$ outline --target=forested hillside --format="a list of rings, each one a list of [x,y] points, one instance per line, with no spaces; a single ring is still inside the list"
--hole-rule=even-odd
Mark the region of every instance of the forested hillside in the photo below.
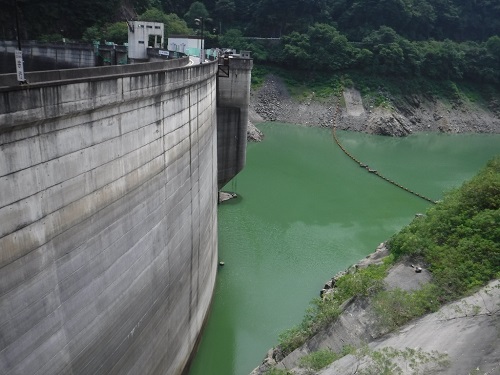
[[[464,79],[488,83],[500,83],[500,1],[496,0],[232,0],[206,0],[202,1],[182,0],[81,0],[76,2],[68,0],[0,0],[0,39],[15,39],[15,7],[17,3],[21,38],[52,41],[70,40],[126,42],[127,26],[125,20],[138,19],[165,22],[167,34],[195,34],[199,31],[193,20],[202,16],[205,21],[206,47],[220,46],[251,50],[256,61],[282,65],[293,68],[330,72],[349,69],[363,70],[375,74],[460,80]],[[280,38],[278,42],[247,37]]]

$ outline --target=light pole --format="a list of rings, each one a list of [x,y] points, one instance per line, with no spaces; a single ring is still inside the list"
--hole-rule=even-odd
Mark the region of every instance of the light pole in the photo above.
[[[204,56],[203,46],[204,48],[204,38],[203,40],[204,34],[204,19],[205,18],[201,17],[194,20],[196,24],[201,26],[201,32],[200,51],[200,64],[204,63],[203,62]]]

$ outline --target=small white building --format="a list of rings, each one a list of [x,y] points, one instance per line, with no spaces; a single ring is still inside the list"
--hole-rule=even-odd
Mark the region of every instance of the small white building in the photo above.
[[[129,22],[128,39],[128,55],[129,59],[148,59],[147,50],[148,46],[155,48],[163,48],[164,28],[164,24],[162,23],[139,21]],[[153,36],[153,38],[149,37]]]
[[[201,37],[197,36],[173,35],[168,37],[168,46],[167,46],[170,51],[174,51],[187,54],[187,55],[200,57],[200,51],[202,47],[203,41]]]

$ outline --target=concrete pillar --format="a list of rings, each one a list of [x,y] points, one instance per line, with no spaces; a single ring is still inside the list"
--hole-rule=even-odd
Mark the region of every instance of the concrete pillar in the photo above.
[[[217,122],[218,140],[218,187],[221,188],[235,176],[244,168],[246,160],[246,148],[247,140],[246,136],[248,120],[248,111],[250,95],[251,72],[253,65],[253,60],[247,55],[249,57],[233,57],[229,58],[229,77],[225,73],[219,72],[217,80],[217,114],[218,118]]]

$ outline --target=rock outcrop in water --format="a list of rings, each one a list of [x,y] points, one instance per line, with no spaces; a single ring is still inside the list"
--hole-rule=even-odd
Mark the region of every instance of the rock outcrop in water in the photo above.
[[[378,108],[367,118],[365,131],[372,134],[390,136],[403,137],[412,133],[411,124],[408,119],[396,112],[382,108]]]

